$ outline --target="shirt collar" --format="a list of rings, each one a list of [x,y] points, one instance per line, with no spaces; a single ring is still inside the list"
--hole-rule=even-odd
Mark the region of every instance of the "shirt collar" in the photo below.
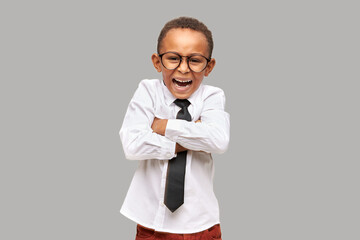
[[[165,98],[165,102],[167,106],[168,106],[176,100],[176,99],[171,93],[166,86],[162,80],[159,81],[161,81],[161,85],[164,93]]]
[[[163,90],[165,98],[165,102],[167,106],[168,106],[173,103],[176,99],[168,89],[162,80],[161,81],[160,79]],[[188,98],[188,101],[192,104],[196,103],[195,102],[196,97],[201,87],[202,89],[203,84],[201,83],[197,90]]]

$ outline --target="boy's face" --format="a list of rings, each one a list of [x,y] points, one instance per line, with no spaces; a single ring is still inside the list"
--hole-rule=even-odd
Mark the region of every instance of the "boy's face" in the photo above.
[[[215,59],[211,59],[206,68],[201,72],[193,72],[189,67],[187,63],[187,58],[183,58],[181,63],[175,70],[169,70],[164,67],[158,54],[153,54],[152,59],[154,66],[158,72],[162,72],[163,80],[166,86],[176,99],[187,99],[198,89],[204,77],[209,75],[215,65]],[[189,29],[176,28],[169,31],[161,42],[160,54],[167,52],[175,52],[183,56],[189,56],[193,54],[200,54],[208,58],[209,58],[208,44],[205,36],[203,33]]]

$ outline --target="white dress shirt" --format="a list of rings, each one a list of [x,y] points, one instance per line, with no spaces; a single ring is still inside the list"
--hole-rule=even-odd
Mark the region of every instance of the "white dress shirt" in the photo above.
[[[141,81],[128,107],[120,132],[120,136],[126,158],[130,160],[140,160],[124,202],[120,211],[125,216],[139,224],[157,231],[176,233],[195,233],[209,228],[219,222],[219,207],[213,188],[214,165],[211,153],[222,153],[226,151],[229,142],[230,128],[229,114],[224,111],[225,101],[224,92],[219,88],[201,84],[197,90],[188,99],[191,103],[188,109],[192,118],[191,122],[175,118],[180,108],[173,103],[175,98],[160,79]],[[175,151],[176,142],[188,149],[187,156],[185,180],[184,203],[173,214],[164,204],[164,196],[168,161],[176,156]],[[165,136],[154,133],[151,128],[154,117],[162,119],[169,119],[166,127]],[[201,122],[195,123],[199,118]]]

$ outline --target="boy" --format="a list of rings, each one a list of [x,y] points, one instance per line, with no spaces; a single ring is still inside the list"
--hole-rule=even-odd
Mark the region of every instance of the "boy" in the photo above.
[[[201,84],[203,79],[210,74],[215,65],[215,59],[211,58],[213,46],[212,34],[204,24],[193,18],[181,17],[166,23],[158,38],[157,52],[152,55],[151,59],[156,70],[162,73],[162,80],[145,80],[141,81],[128,107],[120,132],[121,139],[126,158],[132,160],[139,160],[139,164],[120,212],[130,219],[138,223],[136,239],[221,239],[218,202],[213,191],[213,177],[214,171],[211,153],[222,153],[226,151],[229,141],[229,115],[224,111],[225,99],[223,91],[218,88]]]

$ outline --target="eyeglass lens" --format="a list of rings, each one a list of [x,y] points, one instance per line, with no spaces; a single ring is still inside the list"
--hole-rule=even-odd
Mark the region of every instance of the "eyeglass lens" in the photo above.
[[[162,63],[166,69],[171,70],[175,69],[180,65],[182,58],[181,56],[175,53],[164,53],[162,57]],[[207,65],[207,60],[205,57],[197,55],[193,55],[188,57],[188,65],[191,70],[195,72],[200,72],[204,70]]]

